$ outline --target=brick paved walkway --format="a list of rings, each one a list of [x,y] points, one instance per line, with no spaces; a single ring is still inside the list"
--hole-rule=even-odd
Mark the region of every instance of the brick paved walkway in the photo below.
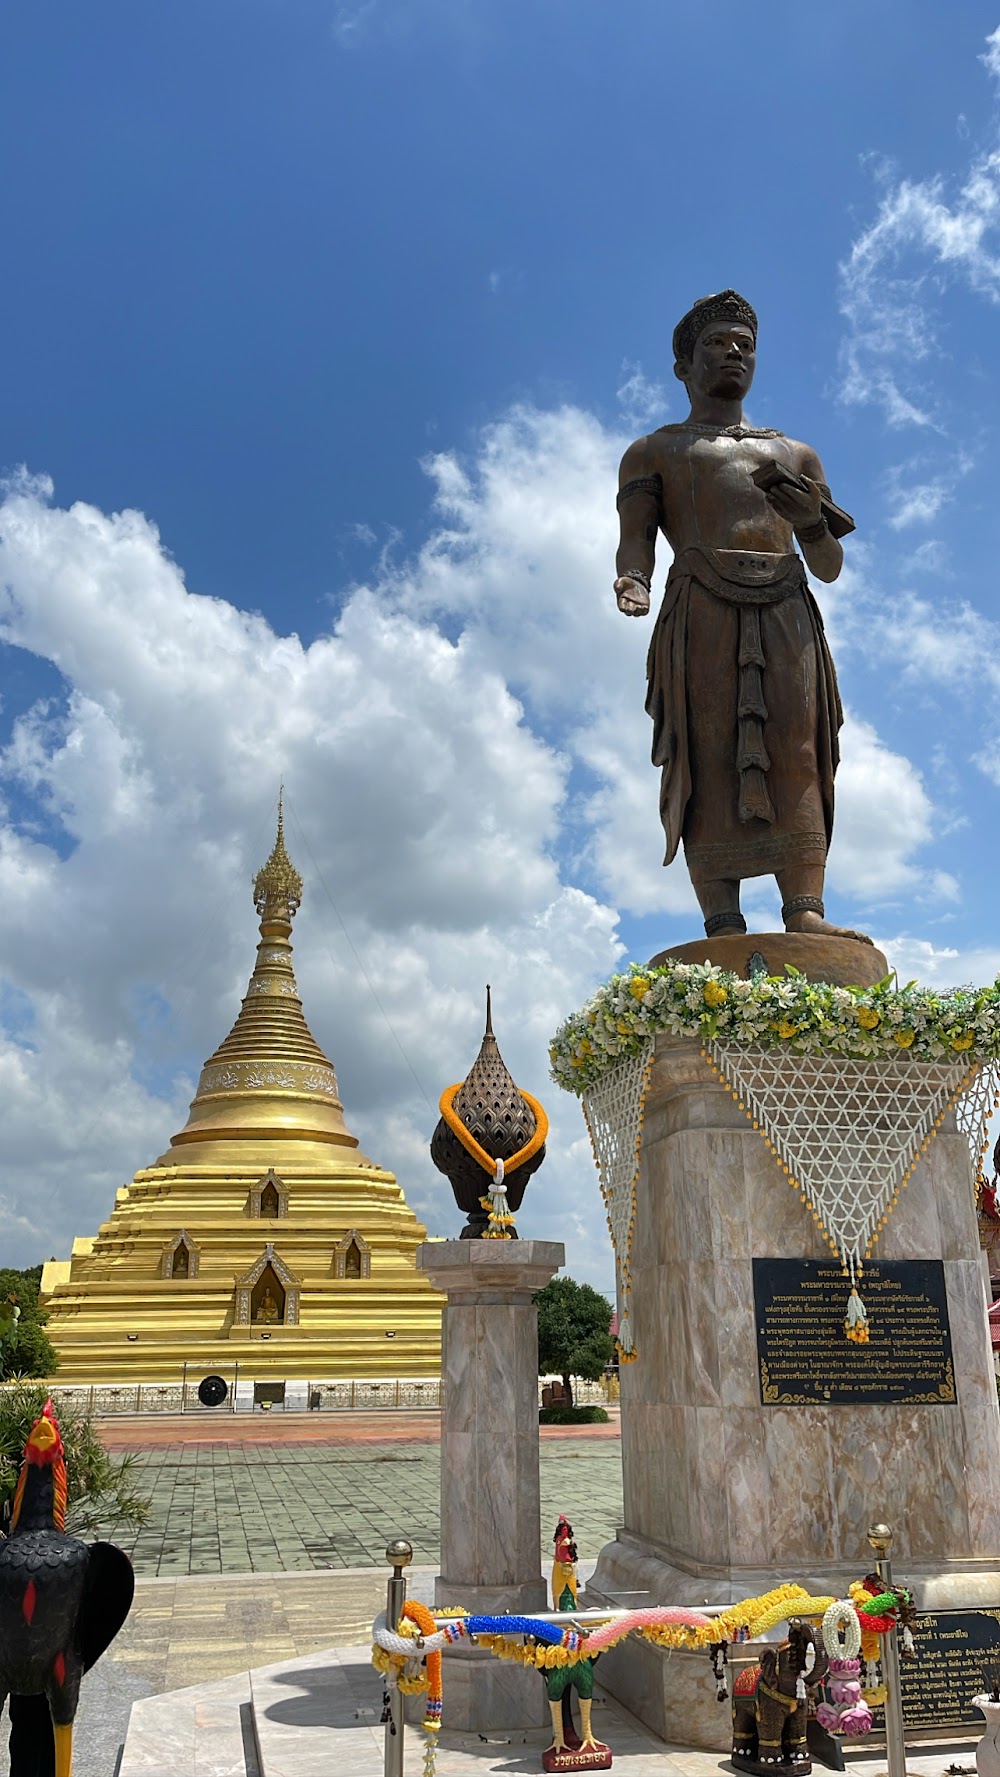
[[[115,1449],[132,1449],[137,1457],[139,1486],[152,1497],[152,1520],[132,1540],[119,1535],[141,1578],[379,1566],[388,1538],[403,1533],[413,1544],[416,1564],[439,1564],[439,1456],[437,1415],[413,1415],[409,1420],[308,1416],[260,1420],[186,1418],[167,1426],[147,1421],[101,1425],[102,1438]],[[540,1447],[543,1557],[552,1554],[548,1538],[561,1510],[573,1521],[582,1558],[593,1557],[615,1533],[622,1511],[620,1447],[616,1424],[607,1427],[547,1428]]]

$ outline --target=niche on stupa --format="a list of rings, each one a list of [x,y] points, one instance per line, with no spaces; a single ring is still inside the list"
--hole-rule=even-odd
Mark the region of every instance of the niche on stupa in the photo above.
[[[334,1276],[338,1279],[361,1279],[371,1277],[371,1261],[370,1248],[362,1235],[352,1228],[345,1235],[334,1251]]]
[[[192,1279],[198,1275],[200,1256],[200,1247],[183,1228],[164,1248],[161,1254],[159,1269],[159,1276],[164,1279]]]
[[[246,1206],[246,1213],[250,1219],[274,1219],[287,1217],[289,1194],[287,1185],[276,1174],[273,1168],[269,1168],[268,1172],[251,1187]]]
[[[273,1245],[269,1242],[253,1265],[235,1282],[234,1325],[239,1328],[299,1325],[301,1282],[274,1251]]]

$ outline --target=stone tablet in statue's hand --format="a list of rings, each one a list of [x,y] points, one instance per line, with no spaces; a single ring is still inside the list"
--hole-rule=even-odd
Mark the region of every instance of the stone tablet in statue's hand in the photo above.
[[[768,488],[765,496],[773,509],[797,531],[813,528],[822,523],[821,491],[816,482],[804,475],[799,478],[802,484],[801,488],[790,481],[781,481]]]
[[[626,575],[615,579],[614,588],[619,610],[626,615],[636,617],[648,615],[650,607],[650,592],[648,587],[638,580]]]

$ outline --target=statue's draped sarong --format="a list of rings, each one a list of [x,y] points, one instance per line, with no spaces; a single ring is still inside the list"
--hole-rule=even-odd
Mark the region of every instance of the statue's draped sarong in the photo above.
[[[782,871],[786,864],[825,860],[833,825],[835,773],[839,759],[838,733],[843,717],[836,677],[820,614],[798,555],[699,548],[683,550],[673,561],[649,649],[647,708],[653,722],[652,762],[661,767],[660,811],[666,838],[665,863],[672,861],[682,838],[688,867],[695,880],[738,879]]]

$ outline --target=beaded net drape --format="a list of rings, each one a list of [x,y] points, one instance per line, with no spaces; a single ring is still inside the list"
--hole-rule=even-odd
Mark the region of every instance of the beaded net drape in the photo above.
[[[631,1308],[632,1281],[630,1263],[631,1242],[635,1219],[636,1187],[640,1163],[642,1118],[655,1045],[651,1039],[636,1056],[625,1058],[585,1092],[582,1103],[596,1163],[616,1261],[619,1307],[618,1348],[624,1362],[636,1356]]]

